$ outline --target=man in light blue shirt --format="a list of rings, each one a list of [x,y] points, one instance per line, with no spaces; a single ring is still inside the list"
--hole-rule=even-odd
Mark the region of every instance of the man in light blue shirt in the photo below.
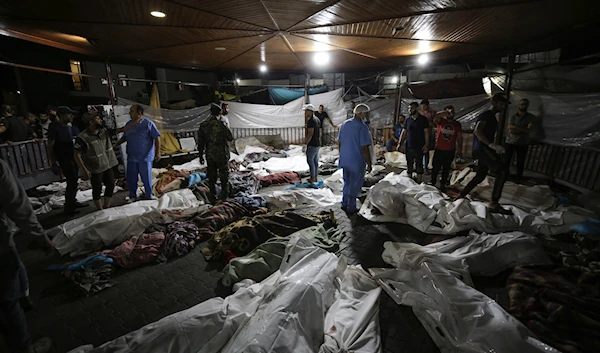
[[[127,141],[127,173],[126,178],[129,189],[129,201],[134,202],[137,196],[136,192],[139,173],[144,185],[145,193],[145,197],[148,199],[154,198],[152,191],[152,171],[153,161],[157,161],[161,159],[160,150],[160,134],[154,122],[144,117],[143,116],[143,108],[139,105],[133,105],[130,109],[130,115],[131,119],[125,126],[116,132],[124,132],[124,134],[115,145],[115,147]]]
[[[368,127],[361,121],[368,116],[370,109],[366,104],[358,104],[353,111],[353,118],[345,121],[341,126],[338,138],[338,145],[340,153],[339,161],[339,165],[343,170],[343,177],[344,183],[343,192],[342,207],[347,213],[351,214],[357,212],[356,200],[364,183],[365,170],[370,172],[372,168],[372,163],[369,148],[371,144],[371,139]]]

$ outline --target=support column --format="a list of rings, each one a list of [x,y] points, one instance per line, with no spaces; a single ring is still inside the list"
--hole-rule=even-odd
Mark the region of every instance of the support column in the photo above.
[[[402,67],[400,67],[399,72],[398,80],[396,84],[395,105],[393,120],[393,124],[394,126],[397,124],[398,118],[401,112],[401,85],[402,71]]]
[[[515,55],[515,51],[513,49],[509,56],[509,60],[507,73],[506,78],[506,84],[504,88],[504,92],[508,100],[510,100],[510,95],[513,78],[514,72]],[[506,126],[508,111],[508,104],[501,114],[498,124],[498,128],[495,141],[496,144],[502,144],[504,139],[504,134],[507,127]]]
[[[108,82],[107,83],[109,92],[109,96],[111,105],[116,105],[116,96],[114,82],[112,76],[112,72],[109,60],[107,59],[106,58],[105,63],[107,78]]]
[[[309,94],[310,79],[310,75],[309,73],[305,73],[305,79],[304,90],[305,100],[305,104],[309,104],[310,103]]]

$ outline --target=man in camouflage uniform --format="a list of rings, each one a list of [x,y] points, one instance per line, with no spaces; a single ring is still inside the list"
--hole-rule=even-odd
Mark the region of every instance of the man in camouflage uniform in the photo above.
[[[220,106],[213,103],[210,108],[211,110],[211,117],[200,125],[198,147],[200,162],[204,163],[203,155],[206,151],[207,173],[211,193],[216,197],[216,186],[217,176],[220,176],[222,192],[219,198],[226,199],[229,193],[229,186],[228,182],[229,172],[229,166],[228,166],[230,155],[229,146],[229,142],[234,140],[232,134],[228,127],[219,118],[222,111]]]

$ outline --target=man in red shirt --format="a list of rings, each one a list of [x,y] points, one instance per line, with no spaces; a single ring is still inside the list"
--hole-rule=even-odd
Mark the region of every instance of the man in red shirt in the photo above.
[[[436,114],[434,121],[437,127],[435,150],[433,160],[433,164],[431,184],[435,186],[440,169],[442,170],[442,176],[440,188],[442,192],[446,192],[446,183],[447,185],[451,165],[457,150],[462,150],[462,129],[460,123],[454,120],[455,113],[453,106],[447,106],[444,110]]]

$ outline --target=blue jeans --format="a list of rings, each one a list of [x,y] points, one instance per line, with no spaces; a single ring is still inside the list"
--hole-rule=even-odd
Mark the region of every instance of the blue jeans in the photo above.
[[[344,182],[343,191],[342,206],[347,208],[348,211],[353,212],[357,210],[356,201],[359,194],[364,183],[365,169],[357,172],[351,171],[347,169],[343,169],[343,178]]]
[[[127,170],[126,179],[129,189],[129,196],[132,200],[137,197],[136,191],[137,193],[138,174],[139,174],[144,185],[145,191],[145,196],[148,198],[153,195],[152,188],[152,168],[153,164],[152,161],[146,161],[136,162],[127,160]]]
[[[317,178],[318,171],[319,153],[320,147],[314,146],[307,146],[306,154],[307,158],[307,162],[309,166],[310,172],[310,179],[312,180],[316,180]]]

